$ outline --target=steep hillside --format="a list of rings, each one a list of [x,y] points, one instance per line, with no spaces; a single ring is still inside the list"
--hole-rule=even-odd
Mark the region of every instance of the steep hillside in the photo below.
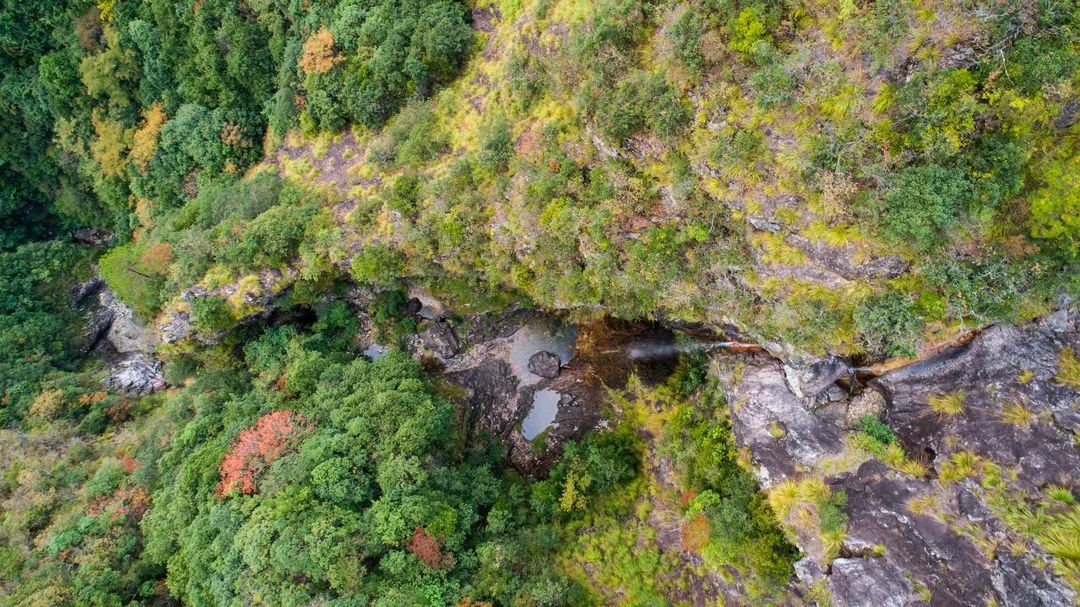
[[[1068,606],[1080,598],[1080,10],[1075,0],[923,1],[647,0],[6,0],[0,7],[0,545],[0,607],[282,606],[475,607],[814,605],[819,607]]]

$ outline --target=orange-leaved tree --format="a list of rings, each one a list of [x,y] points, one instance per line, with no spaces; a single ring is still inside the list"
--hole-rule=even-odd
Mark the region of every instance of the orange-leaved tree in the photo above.
[[[256,477],[264,468],[296,447],[302,434],[311,427],[310,423],[298,414],[290,410],[279,410],[267,414],[260,418],[253,427],[247,428],[240,432],[233,445],[225,455],[220,468],[220,481],[218,487],[218,495],[222,497],[238,494],[252,494],[256,492]]]

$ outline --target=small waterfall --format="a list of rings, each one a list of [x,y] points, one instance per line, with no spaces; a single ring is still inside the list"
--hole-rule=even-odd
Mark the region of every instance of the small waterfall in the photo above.
[[[627,349],[626,354],[629,359],[642,361],[673,358],[680,355],[701,352],[707,352],[721,349],[746,347],[748,345],[741,342],[727,341],[680,340],[670,343],[645,343],[631,344]],[[620,352],[617,350],[609,350],[608,353],[614,354]]]

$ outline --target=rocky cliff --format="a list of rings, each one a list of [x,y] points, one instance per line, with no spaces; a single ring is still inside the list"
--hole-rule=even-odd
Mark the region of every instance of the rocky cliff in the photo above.
[[[1075,604],[1077,573],[1074,549],[1080,535],[1080,512],[1075,504],[1080,491],[1080,380],[1075,354],[1080,351],[1076,311],[1064,309],[1038,322],[1018,327],[991,326],[967,344],[877,377],[867,377],[833,358],[794,369],[767,355],[722,357],[721,374],[727,387],[737,439],[749,452],[754,470],[791,537],[806,555],[795,569],[818,602],[844,606],[984,605],[1051,606]],[[827,504],[841,504],[840,526]],[[865,419],[884,420],[887,429]]]

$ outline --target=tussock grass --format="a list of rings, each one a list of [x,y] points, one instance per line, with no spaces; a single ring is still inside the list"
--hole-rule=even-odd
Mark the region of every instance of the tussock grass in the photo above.
[[[1065,559],[1080,564],[1080,509],[1073,509],[1068,512],[1053,516],[1045,529],[1039,536],[1039,541],[1050,554],[1060,559]]]
[[[979,463],[978,457],[972,453],[967,451],[958,451],[951,456],[951,458],[942,464],[939,471],[939,480],[944,484],[949,484],[963,480],[973,475]]]
[[[1019,402],[1013,402],[1005,406],[1001,414],[1001,420],[1004,424],[1023,426],[1029,426],[1034,420],[1035,416],[1031,411],[1027,409]]]
[[[933,494],[925,494],[920,496],[914,497],[908,500],[906,504],[907,509],[910,513],[918,515],[927,514],[934,514],[937,510],[939,506],[937,497]]]
[[[1063,347],[1059,353],[1059,370],[1055,378],[1057,382],[1080,391],[1080,361],[1074,351],[1069,347]]]
[[[956,392],[948,394],[931,396],[928,400],[928,404],[933,411],[939,415],[950,416],[961,414],[964,410],[966,396],[964,392]]]

